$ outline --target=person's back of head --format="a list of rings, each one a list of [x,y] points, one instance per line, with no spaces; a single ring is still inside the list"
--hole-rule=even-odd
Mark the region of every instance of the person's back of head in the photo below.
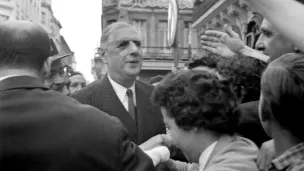
[[[218,63],[218,69],[221,75],[225,76],[224,77],[228,78],[232,81],[234,89],[241,101],[243,103],[260,100],[259,99],[260,93],[260,82],[262,74],[265,69],[267,65],[268,64],[264,62],[253,58],[240,56],[241,57],[227,58],[221,58]]]
[[[261,82],[262,94],[260,105],[261,118],[264,123],[268,121],[279,123],[280,127],[292,134],[297,140],[304,141],[304,136],[302,131],[304,128],[302,118],[304,99],[304,55],[291,53],[292,54],[286,54],[277,59],[270,63],[266,70],[263,74]],[[270,127],[264,125],[265,130],[268,134],[272,134],[271,133]]]
[[[0,25],[0,70],[17,69],[25,69],[33,71],[40,75],[41,70],[43,67],[44,63],[50,54],[50,45],[49,38],[47,34],[42,27],[30,22],[26,21],[8,21],[1,24]]]
[[[217,63],[219,59],[217,56],[209,55],[205,56],[196,58],[192,58],[189,63],[188,65],[188,69],[191,69],[189,70],[199,67],[207,67],[211,69],[217,69]]]

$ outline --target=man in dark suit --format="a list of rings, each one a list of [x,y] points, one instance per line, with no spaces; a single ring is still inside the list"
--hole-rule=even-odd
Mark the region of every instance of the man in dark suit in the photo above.
[[[156,135],[165,133],[165,126],[163,122],[161,113],[159,108],[151,104],[150,99],[151,94],[154,88],[152,85],[136,80],[136,78],[141,70],[142,64],[141,38],[136,29],[131,24],[120,22],[116,22],[104,29],[101,40],[102,57],[106,60],[108,73],[102,80],[98,80],[86,86],[86,87],[72,95],[77,100],[82,103],[91,105],[107,113],[120,119],[129,133],[132,141],[141,144]]]
[[[134,170],[140,171],[147,170],[155,170],[152,160],[133,143],[129,139],[127,133],[119,120],[104,113],[93,107],[81,104],[75,100],[58,92],[50,90],[45,86],[40,78],[41,71],[48,56],[50,47],[48,35],[41,27],[30,22],[22,21],[9,21],[0,25],[0,142],[0,170],[62,171],[72,170],[75,171],[94,171],[105,170],[109,171]]]

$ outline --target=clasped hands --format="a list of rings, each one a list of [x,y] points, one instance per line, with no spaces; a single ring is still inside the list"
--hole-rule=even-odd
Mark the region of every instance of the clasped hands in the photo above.
[[[170,153],[169,149],[174,143],[170,135],[168,134],[160,134],[151,138],[139,146],[139,148],[140,148],[152,159],[154,166],[156,166],[161,163],[164,163],[168,161],[170,157]]]

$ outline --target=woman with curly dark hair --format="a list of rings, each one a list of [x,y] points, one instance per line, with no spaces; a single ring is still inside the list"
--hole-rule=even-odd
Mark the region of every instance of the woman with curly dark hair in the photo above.
[[[223,79],[218,75],[213,72],[189,70],[190,71],[182,71],[168,74],[157,86],[152,96],[153,101],[160,106],[164,118],[164,122],[168,128],[171,136],[176,145],[182,150],[189,162],[198,164],[189,164],[171,160],[166,164],[173,170],[193,170],[198,169],[199,171],[208,170],[217,171],[221,170],[238,171],[258,171],[255,161],[258,153],[258,149],[253,142],[247,139],[234,135],[236,129],[238,124],[239,116],[235,111],[238,104],[238,100],[229,81]]]

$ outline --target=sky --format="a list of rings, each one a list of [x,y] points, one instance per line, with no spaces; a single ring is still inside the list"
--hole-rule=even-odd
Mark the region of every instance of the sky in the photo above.
[[[60,32],[67,42],[70,48],[75,54],[77,64],[76,65],[76,70],[84,74],[85,78],[89,81],[93,81],[93,77],[91,73],[91,60],[94,56],[95,48],[97,48],[101,35],[101,0],[52,0],[52,8],[55,16],[60,22],[63,27]]]

